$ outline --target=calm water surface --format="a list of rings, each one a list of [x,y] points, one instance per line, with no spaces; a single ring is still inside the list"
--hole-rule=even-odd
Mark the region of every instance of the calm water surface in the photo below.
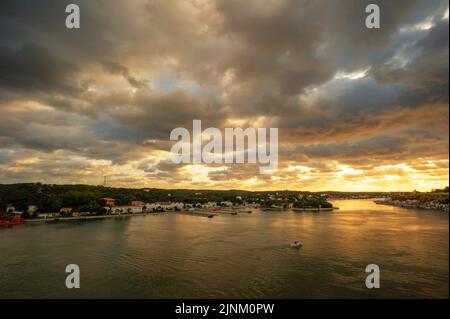
[[[227,215],[210,218],[169,213],[128,218],[53,224],[25,225],[0,230],[0,298],[23,298],[27,297],[48,298],[96,297],[101,298],[240,298],[361,298],[372,297],[403,298],[408,297],[449,298],[449,239],[448,214],[435,211],[411,210],[374,204],[368,200],[335,201],[341,209],[334,212],[308,213],[255,211],[251,214]],[[373,262],[381,267],[381,289],[365,289],[365,266]],[[81,289],[69,289],[65,287],[65,266],[71,263],[79,264],[81,271]],[[288,247],[293,240],[301,240],[305,246],[299,250]]]

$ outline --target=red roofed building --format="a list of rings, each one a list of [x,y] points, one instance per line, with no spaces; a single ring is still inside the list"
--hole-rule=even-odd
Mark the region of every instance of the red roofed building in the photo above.
[[[110,197],[106,197],[104,198],[100,198],[105,201],[105,205],[111,207],[115,205],[115,199]]]
[[[133,206],[143,206],[146,204],[142,201],[132,201],[131,204]]]

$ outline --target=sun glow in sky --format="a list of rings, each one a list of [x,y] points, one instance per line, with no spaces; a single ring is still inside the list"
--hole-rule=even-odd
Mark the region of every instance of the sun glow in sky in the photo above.
[[[80,0],[82,26],[79,30],[66,30],[64,3],[29,2],[27,11],[16,1],[2,1],[0,7],[0,183],[37,182],[102,184],[106,174],[108,186],[211,189],[377,191],[427,190],[448,186],[449,180],[448,1],[379,1],[382,17],[381,29],[368,29],[363,25],[366,1],[312,1],[272,0],[261,5],[259,1],[218,0],[158,1]],[[259,164],[173,164],[168,157],[173,142],[169,140],[170,131],[177,127],[191,128],[194,119],[202,120],[203,128],[216,127],[223,131],[227,127],[277,127],[279,134],[278,172],[260,175]]]

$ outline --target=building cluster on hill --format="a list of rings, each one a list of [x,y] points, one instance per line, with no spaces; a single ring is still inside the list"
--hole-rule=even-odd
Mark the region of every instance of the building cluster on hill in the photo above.
[[[308,194],[299,194],[287,196],[280,193],[275,193],[271,194],[259,194],[252,198],[246,199],[239,195],[222,201],[209,201],[199,200],[198,202],[168,201],[160,201],[148,202],[140,200],[133,200],[125,203],[112,197],[103,197],[98,199],[99,206],[87,205],[80,205],[72,207],[62,207],[55,211],[46,211],[40,208],[36,205],[29,205],[27,210],[23,211],[18,210],[12,205],[7,205],[6,213],[32,218],[78,217],[94,215],[112,215],[135,214],[170,211],[207,210],[213,210],[219,207],[238,208],[255,208],[259,207],[266,208],[275,208],[280,207],[286,209],[294,208],[327,207],[331,207],[331,204],[327,202],[325,196]],[[196,195],[201,197],[201,192]]]
[[[413,192],[406,194],[387,197],[383,199],[374,201],[378,204],[397,206],[407,208],[415,208],[431,210],[439,210],[449,212],[449,192],[438,192],[434,191],[430,193]]]
[[[196,209],[213,209],[217,207],[232,207],[237,205],[237,201],[225,201],[217,202],[213,201],[203,202],[199,202],[194,204],[190,203],[179,202],[161,201],[149,203],[142,201],[131,201],[129,205],[116,204],[117,200],[111,197],[105,197],[100,199],[103,203],[102,212],[84,210],[79,208],[67,207],[60,208],[59,212],[41,212],[36,205],[30,205],[26,211],[19,211],[12,205],[7,205],[5,213],[17,216],[18,217],[25,215],[29,218],[46,218],[69,217],[75,217],[95,215],[112,215],[135,214],[170,211],[178,211]],[[250,204],[246,202],[241,202],[239,196],[237,199],[241,206],[248,206],[257,207],[258,205],[254,203]]]

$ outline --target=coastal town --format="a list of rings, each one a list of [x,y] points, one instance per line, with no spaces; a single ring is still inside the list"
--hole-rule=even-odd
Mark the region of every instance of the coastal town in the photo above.
[[[55,185],[35,183],[31,184],[0,185],[0,225],[7,226],[29,222],[56,222],[64,220],[71,220],[94,219],[168,212],[205,216],[211,218],[222,214],[235,215],[242,213],[251,213],[255,208],[265,212],[290,210],[298,212],[309,212],[330,211],[338,209],[329,201],[351,199],[372,199],[376,204],[391,205],[407,208],[416,208],[449,212],[449,195],[448,188],[424,193],[415,191],[403,193],[317,193],[294,191],[276,191],[256,192],[232,190],[224,191],[202,190],[204,191],[187,190],[139,189],[107,188],[100,186],[76,185]]]
[[[434,190],[428,193],[423,193],[415,191],[410,193],[393,195],[379,200],[375,200],[375,203],[383,205],[389,205],[401,207],[406,208],[412,208],[430,210],[438,210],[446,212],[449,212],[449,188],[447,187],[441,190]]]
[[[168,201],[146,202],[139,200],[133,200],[128,204],[118,204],[117,198],[109,197],[105,197],[99,198],[98,202],[102,204],[100,210],[96,206],[91,212],[86,208],[90,206],[68,207],[62,207],[57,211],[41,211],[37,205],[29,205],[25,211],[21,211],[11,204],[8,204],[3,212],[0,212],[3,216],[13,217],[13,220],[24,222],[26,217],[28,221],[51,221],[68,220],[93,219],[118,216],[137,215],[152,213],[173,212],[184,213],[212,217],[222,214],[236,215],[239,213],[252,213],[252,209],[260,208],[264,211],[280,211],[290,209],[301,211],[307,211],[332,210],[333,208],[331,204],[327,202],[324,196],[316,195],[304,195],[300,194],[296,197],[282,197],[277,193],[268,196],[266,200],[262,199],[250,202],[243,200],[242,196],[237,196],[230,200],[218,201],[200,201],[196,203],[176,201]],[[196,193],[198,196],[202,193]]]
[[[3,226],[29,222],[54,222],[68,220],[94,219],[168,212],[205,216],[210,218],[221,215],[251,214],[255,208],[264,211],[285,211],[291,209],[295,211],[315,211],[336,209],[328,200],[329,195],[307,192],[285,191],[275,191],[257,192],[234,190],[225,191],[217,190],[195,190],[133,189],[83,185],[62,185],[34,183],[20,184],[0,185],[0,222]]]

